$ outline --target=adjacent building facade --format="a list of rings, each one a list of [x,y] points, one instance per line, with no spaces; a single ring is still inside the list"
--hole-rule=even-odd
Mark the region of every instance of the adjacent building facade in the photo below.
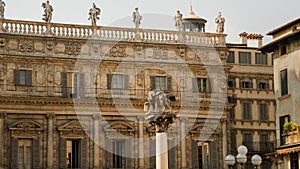
[[[266,154],[274,151],[275,145],[275,110],[276,106],[274,97],[273,78],[273,62],[270,54],[266,55],[257,50],[262,44],[262,36],[258,34],[249,34],[244,32],[239,35],[241,39],[241,43],[235,44],[226,43],[229,51],[227,62],[226,63],[232,67],[228,74],[228,100],[233,106],[233,107],[229,114],[229,133],[230,141],[228,153],[237,156],[237,148],[241,145],[245,145],[248,149],[248,159],[246,165],[247,168],[252,168],[251,159],[252,155],[259,154],[262,158],[261,169],[277,168],[275,162],[268,158],[267,158]],[[256,44],[256,46],[250,46],[251,42]]]
[[[272,53],[274,60],[274,82],[275,96],[277,104],[276,109],[276,129],[277,147],[276,154],[278,158],[278,167],[284,169],[298,169],[300,160],[300,134],[297,127],[288,132],[288,128],[284,127],[288,122],[292,122],[298,126],[300,123],[299,102],[300,98],[299,95],[300,87],[299,89],[300,61],[300,20],[299,18],[271,31],[267,34],[273,36],[273,41],[261,48],[262,52]]]

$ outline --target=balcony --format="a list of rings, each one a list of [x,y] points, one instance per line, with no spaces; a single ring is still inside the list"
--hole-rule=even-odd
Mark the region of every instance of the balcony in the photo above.
[[[50,36],[62,38],[79,39],[88,39],[116,41],[139,42],[159,43],[176,44],[183,44],[205,46],[217,46],[226,47],[226,34],[203,33],[199,32],[184,32],[164,30],[141,29],[129,28],[121,28],[113,27],[97,26],[81,25],[67,24],[51,23],[28,21],[0,19],[0,30],[4,30],[1,33],[22,35],[39,36]]]
[[[73,87],[50,86],[24,86],[8,85],[0,84],[0,96],[17,97],[44,97],[67,98],[81,98],[112,99],[120,99],[143,100],[147,100],[149,91],[145,89],[117,89],[95,88],[89,88],[79,87],[76,91]],[[227,97],[227,93],[212,93],[185,91],[174,91],[170,92],[165,92],[173,97],[171,98],[176,101],[197,102],[209,102],[218,101],[218,102],[222,101],[226,102]]]
[[[298,131],[291,131],[286,133],[282,135],[282,140],[281,138],[282,144],[281,144],[282,146],[285,145],[300,144],[300,131],[296,130]]]

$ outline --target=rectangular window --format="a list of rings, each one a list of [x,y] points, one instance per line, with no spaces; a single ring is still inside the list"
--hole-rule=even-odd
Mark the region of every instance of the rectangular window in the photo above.
[[[14,81],[15,85],[20,86],[32,86],[32,71],[30,70],[14,70]]]
[[[66,154],[67,160],[67,168],[79,168],[80,154],[80,140],[67,140],[67,149],[66,153],[68,154]]]
[[[242,103],[243,118],[243,120],[252,120],[252,114],[251,103],[249,102],[246,102]]]
[[[232,89],[235,88],[235,79],[233,78],[228,78],[228,88]]]
[[[24,168],[28,169],[32,168],[32,140],[22,139],[21,138],[18,142],[18,168]]]
[[[261,90],[267,90],[268,88],[268,83],[266,82],[258,82],[258,89]]]
[[[270,149],[274,147],[271,147],[271,145],[269,141],[269,137],[268,133],[260,133],[260,150],[263,152],[267,152],[269,148]]]
[[[285,70],[280,71],[280,75],[281,89],[281,96],[287,95],[288,93],[288,78],[287,69],[283,69]]]
[[[73,76],[72,83],[73,81],[72,86],[72,94],[71,98],[78,98],[76,97],[80,98],[84,97],[85,86],[84,83],[85,83],[84,74],[82,73],[74,73]]]
[[[299,153],[298,152],[294,152],[290,154],[290,168],[293,169],[298,169],[299,167]]]
[[[261,121],[265,121],[269,120],[268,109],[268,104],[264,103],[260,103],[262,104],[259,104],[259,108],[260,118]]]
[[[237,149],[236,144],[236,132],[231,132],[230,135],[230,145],[231,151],[236,151],[236,147]]]
[[[230,120],[234,120],[235,118],[235,107],[233,107],[229,112],[229,116]]]
[[[112,145],[113,151],[113,168],[126,168],[126,164],[125,151],[125,141],[123,140],[115,140],[117,141],[113,141]]]
[[[235,63],[234,52],[235,51],[229,51],[229,55],[226,62],[229,63]]]
[[[210,91],[209,82],[207,78],[194,78],[193,81],[193,91],[196,92],[208,92]]]
[[[118,74],[107,74],[107,88],[110,89],[128,89],[128,84],[129,84],[128,80],[129,76],[128,75]]]
[[[207,143],[203,143],[205,144],[198,145],[198,165],[199,169],[209,169],[209,152],[208,145]]]
[[[172,77],[170,76],[151,76],[150,79],[150,88],[153,89],[154,89],[158,91],[171,91],[172,89]]]
[[[239,52],[239,63],[242,64],[251,64],[251,53],[249,52]]]
[[[253,147],[253,136],[251,132],[247,133],[249,132],[247,132],[243,134],[243,145],[245,145],[247,147],[249,152],[250,152],[254,150]]]
[[[285,122],[289,122],[291,121],[290,116],[291,115],[287,115],[279,117],[279,123],[280,127],[279,125],[280,133],[280,145],[284,145],[285,143],[285,137],[283,135],[284,131],[283,130],[283,126]]]
[[[249,89],[252,88],[252,85],[250,81],[242,81],[241,84],[241,88],[245,89]]]
[[[255,59],[256,64],[263,65],[267,65],[267,55],[265,55],[261,53],[255,53],[255,57],[256,61]]]

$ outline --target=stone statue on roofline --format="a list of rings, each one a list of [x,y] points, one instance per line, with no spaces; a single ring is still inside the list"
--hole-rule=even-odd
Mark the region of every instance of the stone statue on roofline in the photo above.
[[[142,16],[139,14],[138,9],[139,8],[135,8],[135,12],[133,12],[132,18],[133,16],[133,21],[135,25],[136,28],[139,28],[141,22]]]
[[[176,29],[180,31],[184,30],[183,29],[183,26],[182,15],[178,9],[177,13],[174,18],[175,24]]]
[[[0,0],[0,18],[4,18],[5,7],[6,5],[4,1]]]
[[[95,3],[94,2],[92,7],[89,11],[89,18],[87,19],[91,20],[91,22],[92,26],[96,26],[97,24],[97,20],[101,19],[100,18],[99,16],[101,11],[100,8],[96,7]]]
[[[48,23],[50,23],[52,19],[52,13],[54,9],[53,8],[51,4],[50,6],[49,0],[47,0],[46,3],[42,3],[42,7],[44,8],[43,20]]]
[[[215,23],[217,24],[217,27],[216,32],[220,34],[222,34],[224,32],[224,28],[225,18],[223,18],[221,12],[219,12],[218,15],[219,16],[215,19]]]

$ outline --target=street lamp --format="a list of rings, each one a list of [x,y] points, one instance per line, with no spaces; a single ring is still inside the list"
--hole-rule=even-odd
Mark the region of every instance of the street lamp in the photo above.
[[[229,154],[229,155],[226,156],[225,161],[226,163],[229,167],[230,168],[232,169],[232,167],[235,163],[235,157],[234,156]]]
[[[251,162],[255,167],[257,169],[258,167],[262,162],[262,158],[258,155],[257,154],[253,156],[252,155]]]
[[[230,155],[230,154],[225,157],[225,163],[230,167],[228,168],[232,168],[236,161],[239,164],[240,164],[242,169],[244,168],[244,164],[247,162],[247,158],[246,153],[247,155],[248,150],[246,146],[241,145],[241,146],[238,147],[238,156],[237,154],[236,159],[235,161],[235,157],[232,155]],[[257,169],[258,167],[262,162],[262,158],[258,155],[257,154],[253,156],[252,155],[251,161],[252,165]]]

